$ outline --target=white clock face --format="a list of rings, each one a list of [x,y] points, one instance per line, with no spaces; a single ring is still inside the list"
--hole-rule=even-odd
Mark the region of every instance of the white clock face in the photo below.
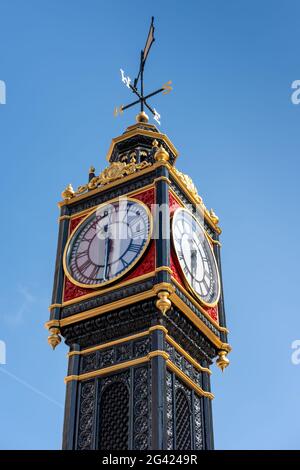
[[[219,275],[216,261],[210,244],[201,225],[188,210],[180,208],[176,210],[173,217],[172,228],[173,244],[185,279],[188,285],[204,304],[211,306],[216,305],[219,298],[220,286]]]
[[[82,222],[77,228],[68,243],[65,253],[64,265],[67,276],[77,285],[89,287],[98,287],[113,281],[123,275],[134,265],[144,252],[150,240],[152,225],[151,215],[147,207],[141,202],[131,199],[125,199],[108,204],[102,205]]]

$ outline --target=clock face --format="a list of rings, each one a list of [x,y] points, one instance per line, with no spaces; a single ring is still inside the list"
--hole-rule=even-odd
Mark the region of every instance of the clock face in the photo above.
[[[79,225],[70,239],[65,250],[64,265],[65,271],[70,280],[77,285],[88,287],[99,287],[115,280],[125,274],[140,258],[149,244],[152,228],[152,220],[150,212],[144,204],[134,199],[125,199],[100,206]]]
[[[220,291],[220,283],[218,270],[216,261],[210,244],[201,225],[188,210],[179,208],[175,212],[172,223],[172,232],[174,248],[178,258],[180,266],[187,284],[205,305],[213,306],[218,302]]]

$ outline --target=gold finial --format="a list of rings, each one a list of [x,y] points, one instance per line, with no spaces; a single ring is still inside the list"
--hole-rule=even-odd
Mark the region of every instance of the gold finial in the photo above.
[[[52,347],[53,351],[59,343],[60,345],[61,339],[61,338],[59,334],[60,333],[60,329],[57,327],[51,327],[49,330],[50,335],[48,337],[48,344]]]
[[[95,167],[94,166],[90,166],[89,171],[90,175],[92,173],[95,173]]]
[[[169,160],[169,153],[165,150],[163,146],[161,145],[156,152],[154,156],[154,159],[159,162],[160,161],[165,161],[165,162]]]
[[[209,213],[211,220],[212,218],[213,223],[217,225],[219,221],[219,218],[215,213],[213,209],[210,209]]]
[[[129,157],[130,157],[130,163],[136,163],[136,153],[134,152],[132,152]]]
[[[143,111],[141,111],[136,117],[136,121],[139,123],[148,123],[149,119],[148,115]]]
[[[219,356],[216,362],[216,363],[218,366],[222,371],[223,372],[225,368],[229,365],[230,362],[227,357],[226,357],[228,353],[224,350],[220,350],[218,353]]]
[[[74,195],[75,193],[73,188],[71,184],[69,184],[62,193],[62,195],[61,193],[63,199],[71,199]]]
[[[158,299],[156,302],[156,307],[160,310],[163,315],[165,315],[167,311],[171,308],[171,302],[169,299],[170,293],[167,291],[162,291],[157,294],[158,298]]]
[[[152,147],[156,148],[157,146],[158,148],[159,143],[155,138],[152,142]]]

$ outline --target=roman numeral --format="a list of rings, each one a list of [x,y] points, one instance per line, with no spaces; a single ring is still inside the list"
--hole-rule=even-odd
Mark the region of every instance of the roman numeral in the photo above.
[[[85,271],[91,264],[91,263],[90,259],[87,259],[83,264],[79,266],[80,271]]]
[[[128,249],[128,251],[134,252],[135,253],[139,253],[141,249],[141,245],[133,243],[131,243]]]
[[[81,259],[83,257],[88,256],[88,250],[86,250],[82,252],[77,252],[76,257],[77,259]]]
[[[129,265],[129,263],[128,263],[122,258],[121,257],[121,262],[123,266],[123,269],[126,269]]]
[[[94,278],[96,278],[96,275],[99,270],[99,266],[95,265],[92,271],[89,276],[91,279]]]

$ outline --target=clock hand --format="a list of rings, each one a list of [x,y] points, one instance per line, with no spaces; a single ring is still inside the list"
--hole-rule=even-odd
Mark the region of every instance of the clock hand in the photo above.
[[[108,235],[105,239],[105,243],[104,262],[104,280],[108,279],[107,278],[108,262],[109,258],[111,241]],[[108,228],[108,224],[104,227],[104,231],[107,232]]]

